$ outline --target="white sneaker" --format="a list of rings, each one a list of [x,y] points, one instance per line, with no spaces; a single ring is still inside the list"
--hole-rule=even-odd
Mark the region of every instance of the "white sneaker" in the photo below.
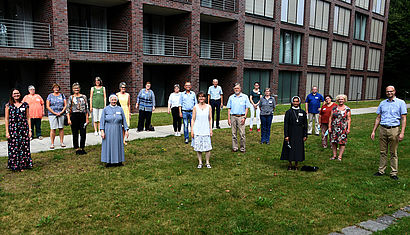
[[[178,132],[176,132],[175,131],[174,136],[178,136]]]
[[[98,132],[96,130],[94,133],[95,136],[98,136]]]
[[[178,132],[178,136],[181,136],[181,134],[182,133]]]
[[[99,130],[98,135],[101,135],[101,132]]]

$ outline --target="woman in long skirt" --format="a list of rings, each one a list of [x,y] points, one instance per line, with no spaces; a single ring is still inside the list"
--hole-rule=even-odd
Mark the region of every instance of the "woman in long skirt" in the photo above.
[[[281,157],[281,160],[285,160],[289,161],[288,170],[297,170],[298,162],[305,161],[305,156],[304,143],[307,139],[307,116],[305,111],[300,108],[300,97],[294,96],[291,101],[293,106],[285,113],[284,128],[284,140]],[[292,166],[292,160],[295,163]]]
[[[14,171],[22,171],[25,169],[29,169],[33,167],[33,164],[30,151],[30,137],[32,136],[30,119],[29,112],[29,106],[26,102],[22,102],[22,98],[20,92],[16,89],[12,89],[9,102],[5,108],[5,119],[6,137],[8,140],[8,168]]]
[[[102,113],[100,127],[102,142],[101,161],[107,163],[107,167],[111,166],[120,165],[124,162],[124,150],[123,133],[128,138],[128,126],[126,121],[126,117],[121,107],[117,106],[117,101],[118,99],[116,95],[111,95],[109,98],[110,105],[104,108]]]

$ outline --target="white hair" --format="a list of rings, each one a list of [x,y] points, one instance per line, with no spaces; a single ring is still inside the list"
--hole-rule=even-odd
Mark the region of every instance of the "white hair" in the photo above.
[[[28,90],[34,89],[36,88],[32,85],[30,85],[29,87],[28,85]]]
[[[109,97],[109,101],[110,103],[112,98],[116,98],[118,101],[118,99],[117,95],[113,94],[112,93]]]

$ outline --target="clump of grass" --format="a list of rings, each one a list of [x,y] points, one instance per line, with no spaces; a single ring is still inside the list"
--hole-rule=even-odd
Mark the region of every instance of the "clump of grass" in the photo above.
[[[259,196],[256,200],[255,203],[257,206],[262,207],[271,208],[273,206],[274,202],[274,201],[265,197],[263,197]]]

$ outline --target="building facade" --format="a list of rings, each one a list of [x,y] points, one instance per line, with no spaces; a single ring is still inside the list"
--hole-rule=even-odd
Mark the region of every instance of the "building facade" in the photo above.
[[[194,91],[205,91],[215,77],[219,80],[225,94],[231,93],[234,82],[243,83],[244,93],[249,92],[255,81],[261,82],[262,88],[270,86],[278,97],[278,103],[288,103],[293,95],[304,97],[308,94],[312,85],[318,86],[320,93],[334,96],[340,93],[347,94],[350,100],[379,99],[383,67],[389,0],[131,0],[0,0],[0,72],[2,73],[0,99],[2,106],[6,103],[12,86],[27,92],[27,86],[33,84],[44,98],[51,92],[51,84],[58,83],[65,94],[70,94],[70,84],[77,82],[81,83],[83,93],[88,95],[95,76],[100,76],[109,93],[118,92],[118,83],[125,81],[132,96],[132,103],[136,102],[136,94],[146,81],[150,81],[157,98],[157,104],[165,106],[174,84],[191,81]]]

